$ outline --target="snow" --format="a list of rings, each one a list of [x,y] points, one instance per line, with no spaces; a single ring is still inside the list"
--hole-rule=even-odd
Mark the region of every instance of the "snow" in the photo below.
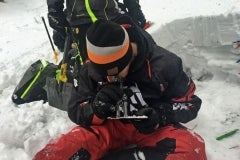
[[[202,107],[197,118],[186,124],[191,130],[200,134],[205,139],[207,156],[209,160],[224,160],[228,159],[235,160],[240,160],[240,132],[230,137],[217,142],[216,137],[222,134],[235,129],[240,129],[240,64],[235,62],[240,58],[240,50],[233,49],[232,42],[240,39],[240,0],[234,0],[170,0],[166,1],[162,0],[156,0],[152,1],[144,0],[140,0],[141,5],[147,19],[151,20],[155,24],[148,31],[160,45],[174,52],[182,57],[185,71],[192,76],[197,86],[197,94],[203,101]],[[11,102],[11,96],[14,89],[24,73],[29,66],[40,58],[47,60],[53,63],[52,52],[44,27],[41,20],[41,16],[46,17],[47,10],[46,1],[32,0],[30,4],[28,0],[6,0],[6,3],[0,3],[0,24],[1,28],[0,35],[0,104],[0,160],[14,160],[19,159],[30,160],[36,152],[44,146],[50,139],[54,139],[67,132],[75,125],[69,119],[66,112],[60,111],[40,101],[17,106]],[[196,147],[195,152],[199,151]]]

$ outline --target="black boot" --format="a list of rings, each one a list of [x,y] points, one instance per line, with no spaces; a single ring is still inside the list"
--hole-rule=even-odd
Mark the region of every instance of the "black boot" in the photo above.
[[[153,147],[145,147],[141,148],[135,147],[136,148],[132,148],[126,149],[112,153],[109,154],[100,160],[165,160],[166,156],[166,154],[162,154],[157,148]]]

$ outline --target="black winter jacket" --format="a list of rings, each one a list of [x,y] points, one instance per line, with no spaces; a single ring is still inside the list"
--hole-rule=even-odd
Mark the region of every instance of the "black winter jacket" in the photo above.
[[[69,0],[67,1],[66,2],[67,14],[67,18],[69,22],[71,27],[77,26],[83,24],[88,24],[93,22],[98,19],[111,20],[113,20],[124,14],[119,7],[117,1],[113,0]],[[63,14],[64,6],[64,0],[47,0],[48,10],[48,12],[56,12],[60,14],[58,15],[65,15]],[[134,12],[140,9],[140,6],[138,0],[128,0],[124,1],[125,8],[127,8],[129,12]]]
[[[194,95],[195,86],[192,80],[184,73],[181,59],[176,55],[157,45],[149,34],[140,28],[132,26],[131,28],[127,28],[130,38],[130,40],[136,42],[138,47],[138,54],[131,65],[128,75],[126,78],[126,84],[137,84],[145,101],[149,107],[154,107],[159,113],[160,116],[165,118],[160,118],[161,120],[160,124],[165,125],[171,123],[176,123],[180,122],[185,123],[195,118],[196,117],[201,105],[201,99]],[[95,95],[96,95],[99,82],[103,82],[105,78],[90,72],[88,68],[90,64],[85,64],[81,69],[80,77],[78,87],[72,93],[68,107],[68,114],[71,120],[75,123],[84,126],[89,126],[94,124],[98,124],[102,121],[98,121],[94,113],[91,102]]]

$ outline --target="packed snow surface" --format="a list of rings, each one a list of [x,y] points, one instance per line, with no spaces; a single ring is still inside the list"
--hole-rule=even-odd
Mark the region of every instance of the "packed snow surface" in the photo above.
[[[236,63],[240,56],[240,50],[233,48],[232,43],[234,41],[240,40],[240,0],[170,0],[166,1],[162,0],[140,0],[140,3],[147,19],[154,23],[152,27],[147,30],[153,36],[157,43],[182,57],[185,71],[193,78],[197,86],[197,94],[203,101],[202,107],[197,118],[186,124],[190,129],[198,133],[204,138],[206,145],[206,151],[209,160],[240,160],[240,131],[228,138],[217,142],[216,137],[232,130],[240,128],[240,64]],[[56,109],[40,101],[17,106],[11,102],[11,96],[14,89],[22,77],[24,73],[31,64],[41,58],[53,63],[52,52],[41,18],[42,15],[46,18],[47,10],[46,1],[32,0],[33,1],[23,0],[19,1],[15,0],[6,0],[5,3],[0,3],[0,56],[0,131],[0,160],[28,160],[32,159],[33,155],[39,150],[51,139],[59,137],[61,134],[66,133],[75,125],[68,118],[67,113]]]

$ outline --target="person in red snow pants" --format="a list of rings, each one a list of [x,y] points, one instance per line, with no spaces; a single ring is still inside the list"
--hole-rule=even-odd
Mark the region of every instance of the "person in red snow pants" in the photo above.
[[[131,160],[206,160],[205,145],[203,140],[200,136],[184,127],[180,124],[186,123],[196,118],[202,102],[200,98],[194,94],[195,90],[195,85],[192,79],[187,76],[183,69],[181,58],[167,50],[157,45],[149,34],[141,28],[127,25],[120,25],[110,21],[98,20],[89,27],[86,36],[86,40],[89,62],[83,65],[79,73],[78,86],[72,88],[68,104],[68,115],[71,120],[79,126],[76,127],[68,133],[49,143],[40,151],[34,157],[35,160],[64,160],[68,159],[73,160]],[[118,118],[124,115],[126,119],[117,119]],[[134,147],[127,147],[134,144]]]
[[[135,147],[127,149],[125,155],[123,150],[121,153],[113,153],[113,156],[107,157],[104,159],[127,160],[134,160],[138,155],[141,159],[141,152],[143,152],[146,160],[206,160],[205,148],[203,139],[197,134],[179,125],[177,126],[169,125],[165,127],[157,129],[157,130],[150,134],[142,134],[138,132],[132,124],[125,124],[118,120],[108,120],[104,125],[96,126],[92,126],[92,132],[82,127],[78,126],[65,135],[61,136],[60,140],[54,140],[48,144],[40,151],[36,154],[34,160],[65,160],[69,159],[73,160],[78,158],[81,160],[98,160],[105,156],[109,151],[121,149],[131,144],[136,144],[138,148]],[[134,149],[129,155],[127,150],[131,150]],[[78,152],[83,152],[83,154],[79,154]]]

